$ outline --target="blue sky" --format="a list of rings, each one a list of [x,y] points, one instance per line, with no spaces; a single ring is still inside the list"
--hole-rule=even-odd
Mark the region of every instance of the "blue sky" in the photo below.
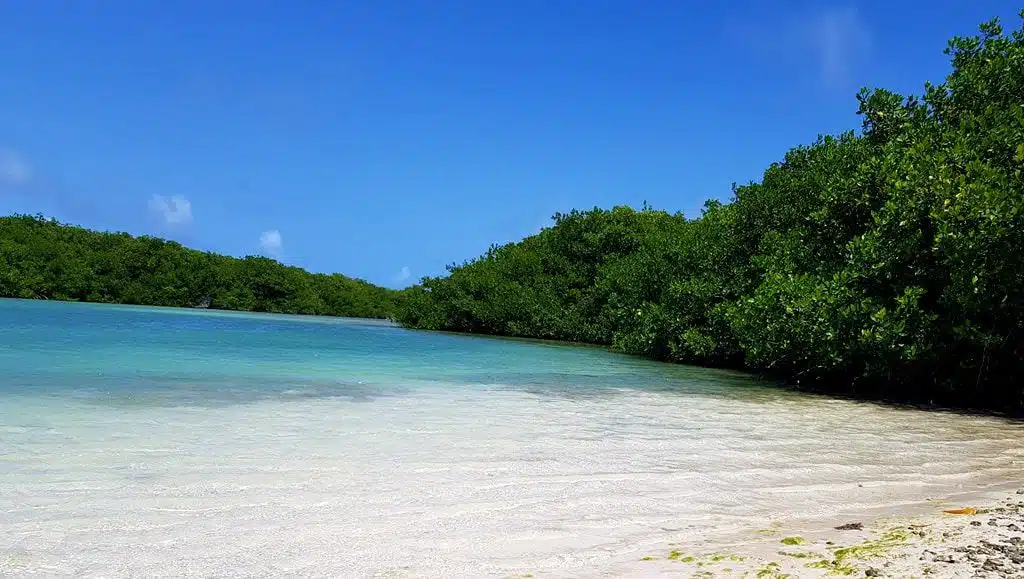
[[[275,0],[54,0],[38,1],[0,0],[0,212],[41,213],[84,226],[166,236],[195,247],[236,255],[263,253],[315,271],[338,272],[397,287],[481,253],[493,242],[513,241],[538,230],[556,210],[643,203],[696,216],[706,198],[728,198],[730,183],[750,181],[793,145],[859,126],[854,95],[861,85],[918,93],[925,80],[940,81],[949,68],[942,51],[950,36],[975,33],[977,24],[996,15],[1016,29],[1018,2],[948,0],[924,2],[688,2],[681,0],[310,0],[292,3]]]

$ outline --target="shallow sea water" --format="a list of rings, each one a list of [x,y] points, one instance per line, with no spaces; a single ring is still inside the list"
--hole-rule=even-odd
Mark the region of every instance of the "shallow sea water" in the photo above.
[[[769,389],[742,375],[647,362],[591,348],[407,331],[382,322],[7,300],[0,307],[0,576],[328,576],[333,577],[630,576],[644,573],[638,559],[681,544],[704,548],[754,541],[764,525],[828,525],[872,513],[926,509],[926,499],[995,489],[1021,478],[1022,426],[997,419],[889,408]]]

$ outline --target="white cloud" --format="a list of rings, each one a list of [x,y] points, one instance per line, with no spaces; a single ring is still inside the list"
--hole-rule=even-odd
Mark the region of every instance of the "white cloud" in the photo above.
[[[809,23],[807,30],[817,59],[821,78],[826,84],[835,85],[847,82],[851,73],[870,47],[871,39],[869,31],[854,8],[828,10],[815,16]]]
[[[28,182],[32,177],[32,169],[26,159],[13,150],[7,149],[0,149],[0,182],[3,182],[14,185],[20,185]]]
[[[396,282],[404,282],[410,279],[411,275],[411,269],[407,266],[403,266],[396,276]]]
[[[191,203],[185,198],[179,195],[176,195],[169,198],[159,195],[153,195],[149,202],[149,209],[167,225],[186,225],[192,221]]]
[[[260,245],[267,253],[273,256],[279,256],[282,246],[282,237],[279,231],[275,229],[263,232],[260,238]]]

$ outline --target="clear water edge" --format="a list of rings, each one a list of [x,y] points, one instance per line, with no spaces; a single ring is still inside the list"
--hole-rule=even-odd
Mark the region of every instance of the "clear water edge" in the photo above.
[[[767,388],[736,374],[652,363],[591,348],[413,332],[377,322],[4,300],[0,304],[0,537],[0,574],[67,576],[504,576],[520,572],[569,577],[641,573],[636,560],[675,544],[741,549],[770,521],[807,528],[874,514],[925,512],[930,498],[990,492],[1020,481],[1021,425],[1004,420],[888,408]]]

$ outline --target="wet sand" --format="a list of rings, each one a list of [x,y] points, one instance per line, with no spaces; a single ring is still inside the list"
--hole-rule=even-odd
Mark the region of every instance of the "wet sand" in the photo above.
[[[799,525],[770,525],[761,531],[759,538],[739,538],[733,545],[719,544],[710,550],[701,546],[671,545],[666,551],[642,556],[636,562],[619,568],[622,577],[729,577],[771,579],[836,576],[910,578],[973,578],[998,579],[1024,576],[1024,492],[1023,488],[1015,491],[989,492],[958,496],[956,500],[931,500],[929,512],[917,515],[881,515],[846,521],[829,528],[811,525],[800,529]]]

